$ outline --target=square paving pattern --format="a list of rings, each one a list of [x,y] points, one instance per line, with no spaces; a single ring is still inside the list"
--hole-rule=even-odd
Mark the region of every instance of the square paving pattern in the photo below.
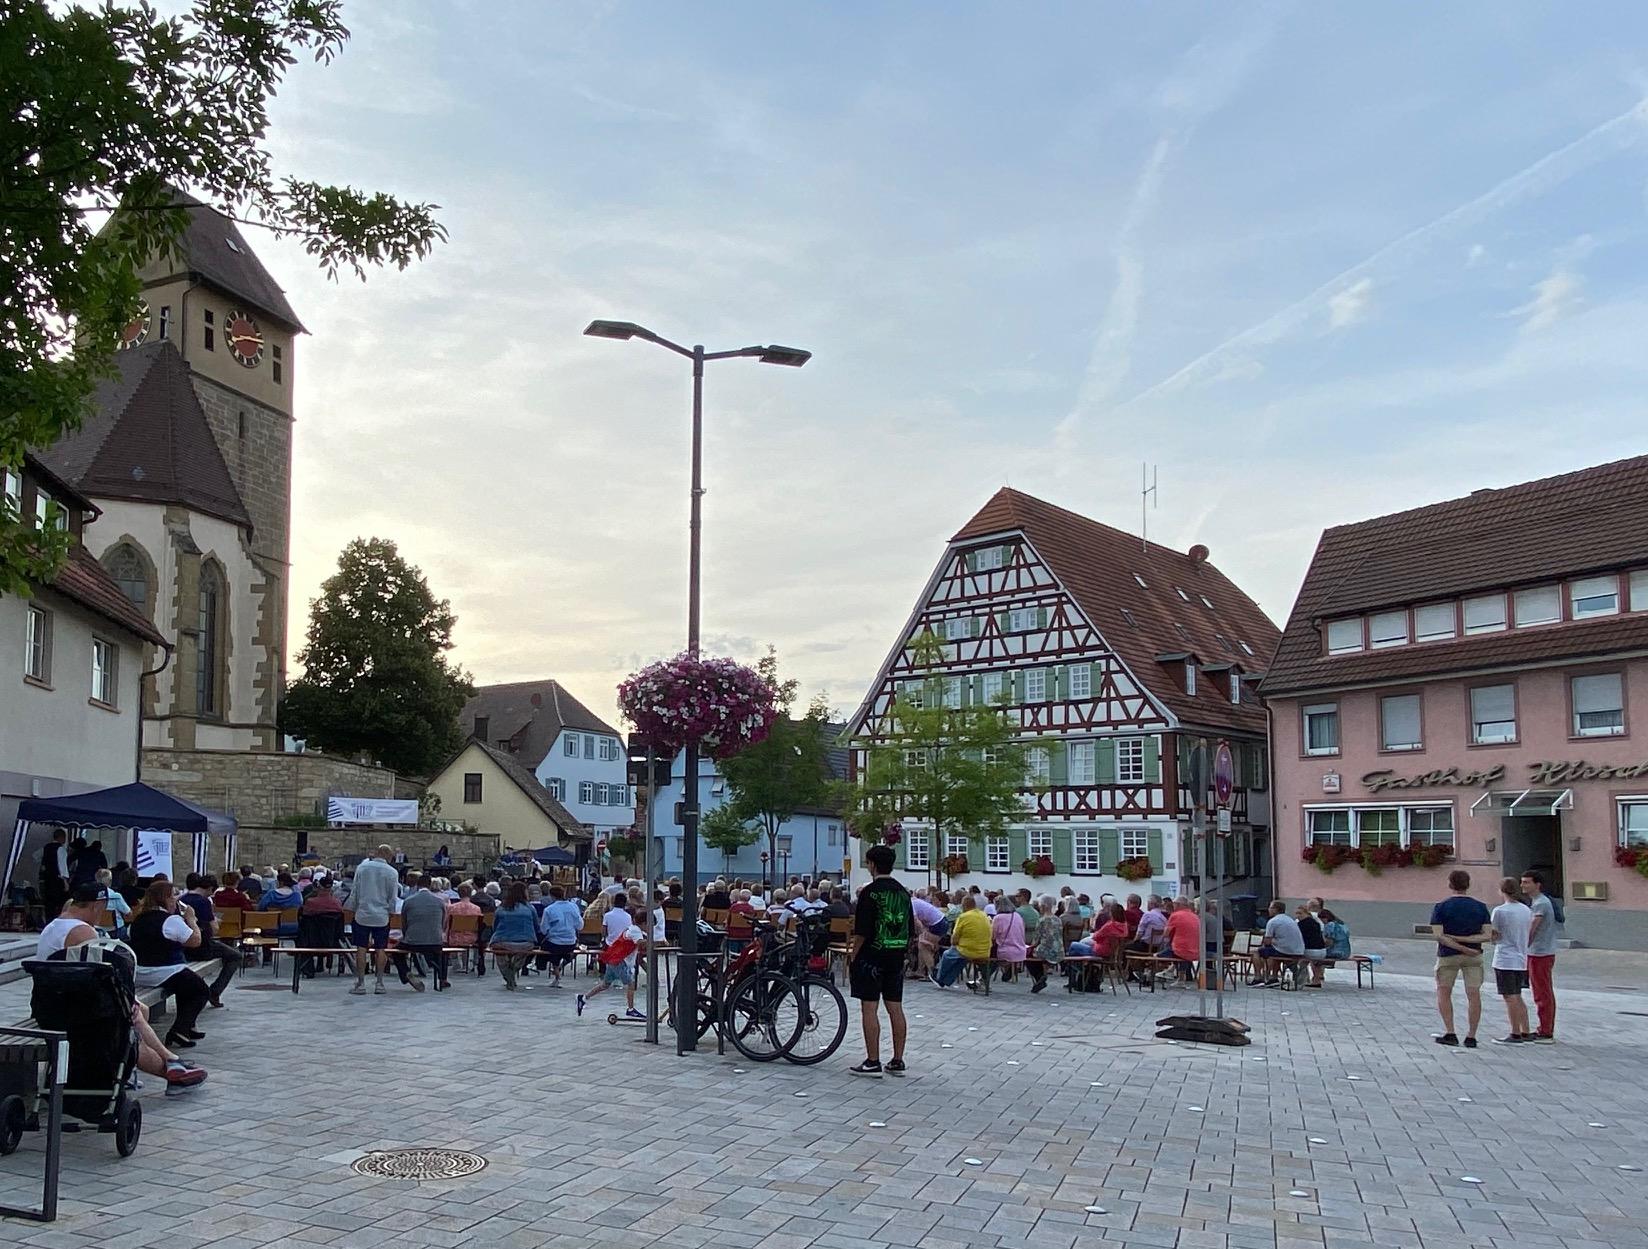
[[[641,1044],[639,1029],[608,1026],[604,1009],[575,1019],[572,991],[532,977],[519,994],[501,992],[497,978],[458,978],[451,993],[347,997],[348,979],[316,979],[296,998],[255,969],[203,1021],[211,1035],[194,1053],[212,1073],[201,1091],[169,1100],[146,1078],[144,1136],[134,1157],[120,1161],[109,1135],[65,1136],[59,1222],[0,1221],[0,1244],[245,1249],[266,1245],[397,1246],[738,1249],[1093,1249],[1117,1245],[1188,1249],[1359,1249],[1363,1246],[1548,1249],[1648,1246],[1648,1173],[1618,1168],[1648,1166],[1647,1037],[1634,995],[1571,991],[1561,999],[1561,1045],[1508,1047],[1485,1043],[1505,1030],[1498,1000],[1488,997],[1480,1051],[1438,1048],[1428,980],[1384,973],[1370,993],[1335,973],[1326,992],[1234,991],[1226,1003],[1255,1029],[1252,1047],[1221,1049],[1155,1041],[1155,1018],[1195,1008],[1195,992],[1030,996],[1024,983],[999,986],[989,998],[910,985],[910,1077],[869,1081],[847,1075],[861,1053],[855,1015],[841,1053],[820,1068],[756,1065],[709,1047],[685,1059]],[[420,1182],[358,1176],[348,1165],[366,1151],[419,1145],[474,1150],[489,1164],[469,1178]],[[0,1186],[11,1200],[37,1200],[42,1136],[30,1133],[18,1154],[0,1161]]]

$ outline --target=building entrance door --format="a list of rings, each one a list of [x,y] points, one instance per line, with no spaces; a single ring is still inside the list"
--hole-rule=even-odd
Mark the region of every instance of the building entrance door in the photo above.
[[[1559,814],[1532,816],[1507,816],[1502,819],[1501,847],[1504,875],[1515,877],[1530,869],[1539,871],[1544,879],[1546,892],[1560,899],[1565,899],[1562,865],[1561,818]]]

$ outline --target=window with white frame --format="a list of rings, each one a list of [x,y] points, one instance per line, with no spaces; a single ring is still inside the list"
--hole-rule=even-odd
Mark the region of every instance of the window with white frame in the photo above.
[[[1096,780],[1095,764],[1095,744],[1090,741],[1071,741],[1067,748],[1069,782],[1073,785],[1092,785]]]
[[[577,757],[579,753],[579,735],[575,733],[566,733],[564,736],[564,754],[568,757]]]
[[[1175,586],[1175,591],[1181,599],[1186,602],[1190,602],[1190,596],[1181,588]]]
[[[928,755],[925,749],[913,748],[904,750],[904,761],[907,769],[913,771],[925,770],[928,765]]]
[[[609,787],[606,783],[596,782],[593,786],[591,802],[595,805],[609,805]]]
[[[1340,750],[1339,709],[1336,703],[1305,705],[1301,711],[1303,722],[1303,741],[1306,755],[1335,755]]]
[[[1406,611],[1374,613],[1369,617],[1368,628],[1370,646],[1374,649],[1386,648],[1406,644],[1408,640],[1408,620]]]
[[[1451,602],[1419,606],[1414,611],[1414,640],[1421,642],[1453,638],[1457,628],[1455,605]]]
[[[1629,578],[1629,585],[1631,610],[1636,611],[1648,610],[1648,570],[1637,570],[1630,573]]]
[[[92,643],[92,663],[91,694],[92,700],[111,707],[116,705],[118,685],[118,648],[114,643],[95,637]]]
[[[1010,855],[1009,840],[1006,836],[990,835],[985,840],[985,870],[992,872],[1004,872],[1010,870]]]
[[[981,686],[982,697],[986,704],[994,704],[1002,697],[1004,689],[1004,674],[997,672],[990,672],[983,675]]]
[[[1119,783],[1137,783],[1145,780],[1144,748],[1145,744],[1143,738],[1118,738],[1115,742],[1115,757],[1116,779]]]
[[[930,833],[925,828],[906,829],[904,836],[905,859],[907,868],[914,870],[927,870],[929,866]]]
[[[1044,669],[1035,668],[1024,671],[1024,695],[1026,703],[1044,702],[1047,698],[1047,675]]]
[[[1197,669],[1194,661],[1186,661],[1184,668],[1185,690],[1188,696],[1195,696],[1197,691]]]
[[[1618,799],[1619,845],[1635,848],[1648,848],[1648,796],[1633,796]]]
[[[10,468],[0,470],[0,501],[4,504],[7,514],[15,519],[20,519],[21,514],[22,482],[20,474]]]
[[[1562,618],[1560,588],[1554,584],[1517,590],[1513,596],[1515,624],[1519,627],[1524,627],[1555,622]]]
[[[1009,631],[1023,631],[1032,630],[1040,626],[1040,609],[1034,608],[1018,608],[1010,610],[1008,623]]]
[[[1486,744],[1512,742],[1518,738],[1515,709],[1515,688],[1511,684],[1473,687],[1470,691],[1471,739],[1472,744]]]
[[[1618,580],[1614,575],[1581,579],[1568,583],[1571,615],[1576,618],[1613,614],[1619,611],[1619,591]]]
[[[1028,829],[1027,838],[1027,851],[1030,858],[1052,857],[1053,851],[1053,834],[1051,829],[1044,826],[1032,826]]]
[[[1076,873],[1096,873],[1100,871],[1100,839],[1098,831],[1093,829],[1078,829],[1073,832],[1073,868]]]
[[[1407,810],[1409,845],[1416,845],[1453,847],[1455,843],[1454,815],[1452,807],[1415,808]]]
[[[922,710],[926,705],[924,681],[905,681],[899,688],[899,694],[912,710]]]
[[[1120,829],[1120,855],[1122,859],[1137,858],[1147,858],[1149,854],[1149,830],[1144,828],[1124,828]],[[1151,865],[1159,869],[1161,864]]]
[[[1025,753],[1028,782],[1037,785],[1047,785],[1051,778],[1050,755],[1048,748],[1041,746],[1031,746]]]
[[[33,606],[27,608],[26,620],[24,670],[25,676],[43,683],[50,682],[51,634],[51,617],[45,609]]]
[[[976,571],[985,571],[1003,568],[1005,547],[998,546],[977,549],[973,554],[973,563]]]
[[[947,847],[946,855],[968,855],[970,850],[970,843],[966,834],[948,834],[946,841]]]
[[[981,751],[981,762],[987,766],[993,766],[1001,764],[1004,758],[1004,753],[999,747],[984,747]]]
[[[1405,751],[1422,749],[1421,716],[1421,703],[1419,694],[1385,696],[1380,699],[1381,747],[1385,751]]]
[[[36,518],[41,529],[64,530],[68,528],[68,516],[65,507],[57,502],[48,494],[37,486],[36,491]]]
[[[966,617],[955,617],[944,620],[944,639],[951,641],[967,639],[971,637],[971,619]]]
[[[578,799],[581,804],[593,804],[594,784],[589,781],[579,781]]]
[[[1363,631],[1361,617],[1331,621],[1327,625],[1327,645],[1329,654],[1340,654],[1363,650]]]
[[[962,707],[962,680],[958,677],[945,677],[942,683],[942,702],[944,707],[953,709]]]
[[[1307,839],[1310,844],[1354,845],[1354,840],[1351,828],[1351,818],[1349,810],[1309,810],[1307,814]]]
[[[1356,810],[1355,815],[1358,844],[1362,846],[1399,845],[1401,841],[1401,812],[1399,808],[1380,808],[1368,810]]]
[[[1572,677],[1570,681],[1573,715],[1573,736],[1608,736],[1621,735],[1625,732],[1622,681],[1619,672]]]
[[[547,782],[546,786],[552,798],[558,801],[565,801],[566,793],[566,783],[564,778],[556,777],[550,777]]]
[[[1506,600],[1504,594],[1493,594],[1464,599],[1462,610],[1465,635],[1471,635],[1503,630],[1507,627]]]
[[[1077,664],[1069,666],[1068,673],[1069,697],[1073,699],[1088,699],[1091,695],[1091,666],[1087,664]]]
[[[777,836],[777,841],[776,848],[780,856],[787,858],[793,851],[793,835],[786,835]]]

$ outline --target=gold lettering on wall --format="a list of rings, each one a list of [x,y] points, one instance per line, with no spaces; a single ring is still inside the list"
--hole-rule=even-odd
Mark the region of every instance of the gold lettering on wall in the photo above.
[[[1361,782],[1372,793],[1393,790],[1449,786],[1486,788],[1503,780],[1506,772],[1505,765],[1496,765],[1487,769],[1463,771],[1457,767],[1449,767],[1403,777],[1388,769],[1364,773]],[[1532,787],[1547,787],[1594,780],[1625,780],[1648,776],[1648,762],[1618,765],[1591,765],[1582,760],[1569,761],[1540,761],[1527,764],[1529,774],[1527,784]]]

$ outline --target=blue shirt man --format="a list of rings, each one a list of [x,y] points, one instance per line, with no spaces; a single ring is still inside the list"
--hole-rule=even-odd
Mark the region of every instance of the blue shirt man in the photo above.
[[[576,905],[564,898],[554,898],[543,911],[538,929],[547,944],[571,946],[576,944],[582,924],[582,917]]]

